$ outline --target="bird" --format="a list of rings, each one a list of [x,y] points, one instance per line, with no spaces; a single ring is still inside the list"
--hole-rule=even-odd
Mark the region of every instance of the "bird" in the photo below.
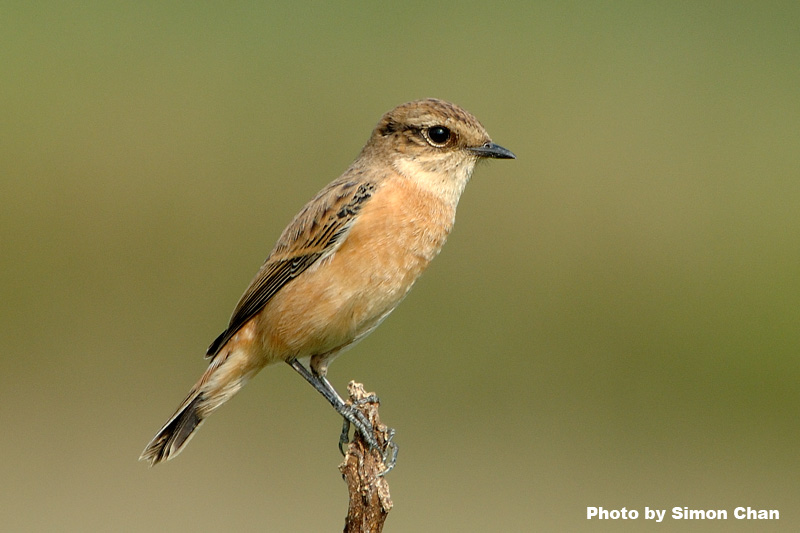
[[[326,378],[329,365],[336,357],[372,332],[401,302],[422,272],[440,251],[452,229],[458,201],[479,159],[516,159],[514,153],[493,142],[483,125],[470,113],[456,105],[433,97],[401,104],[382,116],[359,155],[341,176],[327,185],[300,210],[284,231],[240,299],[225,330],[211,343],[206,354],[210,364],[182,403],[143,451],[139,459],[154,465],[179,455],[207,417],[235,394],[265,366],[285,361],[320,393],[344,419],[344,441],[351,422],[372,449],[378,446],[371,424],[361,412],[345,402]]]

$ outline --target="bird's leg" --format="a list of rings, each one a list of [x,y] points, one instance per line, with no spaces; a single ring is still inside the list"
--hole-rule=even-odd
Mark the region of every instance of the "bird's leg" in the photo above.
[[[371,423],[361,411],[350,405],[346,404],[326,378],[315,374],[304,366],[296,358],[286,362],[314,387],[334,408],[345,419],[339,445],[341,451],[344,444],[349,441],[349,427],[351,423],[358,430],[371,449],[380,449],[374,434],[374,429]]]

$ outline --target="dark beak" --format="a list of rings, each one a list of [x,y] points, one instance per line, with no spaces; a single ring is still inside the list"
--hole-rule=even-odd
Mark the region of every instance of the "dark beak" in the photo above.
[[[468,148],[468,150],[479,157],[505,159],[516,159],[516,156],[512,152],[505,148],[496,144],[488,142],[479,147],[474,147]]]

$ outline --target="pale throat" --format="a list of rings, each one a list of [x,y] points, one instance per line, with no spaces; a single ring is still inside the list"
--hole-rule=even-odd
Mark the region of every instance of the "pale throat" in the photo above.
[[[442,161],[441,168],[436,170],[430,170],[431,166],[436,166],[434,161],[422,161],[410,158],[401,157],[395,159],[392,164],[397,173],[415,182],[419,187],[432,193],[444,201],[455,209],[462,193],[472,174],[475,164],[475,160],[466,158],[454,164],[450,161]]]

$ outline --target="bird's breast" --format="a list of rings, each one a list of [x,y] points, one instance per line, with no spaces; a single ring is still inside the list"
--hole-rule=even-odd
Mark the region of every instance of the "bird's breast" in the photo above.
[[[455,207],[404,179],[396,176],[383,182],[362,209],[341,246],[331,255],[310,268],[282,289],[265,308],[261,321],[271,340],[271,351],[284,352],[300,357],[346,346],[372,329],[400,302],[419,276],[441,249],[454,223]]]
[[[398,292],[404,294],[441,249],[452,227],[454,220],[454,209],[436,196],[399,177],[390,180],[378,189],[370,202],[366,204],[342,246],[337,252],[331,263],[332,267],[342,269],[341,276],[354,286],[359,286],[368,294],[380,300],[380,295],[385,293],[390,300]]]

